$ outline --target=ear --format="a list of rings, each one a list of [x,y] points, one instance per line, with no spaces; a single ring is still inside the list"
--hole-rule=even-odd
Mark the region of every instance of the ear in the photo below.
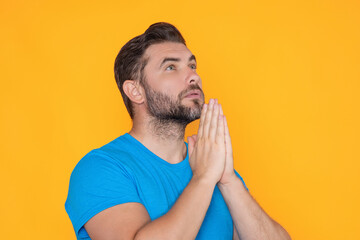
[[[138,104],[142,104],[144,101],[144,95],[142,91],[142,89],[138,82],[139,81],[131,80],[125,80],[125,82],[123,84],[123,90],[124,92],[131,101]]]

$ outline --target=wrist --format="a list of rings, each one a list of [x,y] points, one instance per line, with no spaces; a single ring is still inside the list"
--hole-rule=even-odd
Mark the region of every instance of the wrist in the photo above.
[[[195,182],[204,186],[206,186],[214,188],[217,182],[218,181],[216,181],[212,178],[204,176],[193,175],[193,176],[191,180],[191,181]]]
[[[226,178],[227,179],[223,181],[219,181],[217,184],[219,188],[228,188],[236,184],[240,179],[236,176],[235,172],[232,173],[234,174],[232,174]]]

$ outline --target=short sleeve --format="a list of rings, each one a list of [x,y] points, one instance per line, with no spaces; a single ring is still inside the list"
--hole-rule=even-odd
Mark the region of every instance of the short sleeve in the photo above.
[[[81,159],[72,172],[70,179],[68,195],[65,204],[65,208],[72,222],[76,235],[78,239],[89,238],[88,234],[83,226],[89,219],[98,213],[106,209],[116,205],[128,202],[137,202],[141,203],[133,177],[129,171],[118,161],[103,153],[92,150]],[[124,158],[130,158],[125,153]]]
[[[249,191],[249,190],[246,185],[243,179],[238,172],[234,169],[235,173],[239,178],[242,182],[247,191]]]

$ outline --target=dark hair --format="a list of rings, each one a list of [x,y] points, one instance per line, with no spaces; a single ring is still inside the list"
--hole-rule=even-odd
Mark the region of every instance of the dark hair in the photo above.
[[[142,34],[133,38],[124,45],[119,52],[115,60],[114,70],[116,82],[119,89],[128,112],[131,118],[133,119],[134,115],[133,109],[131,101],[124,92],[122,87],[125,80],[137,80],[141,83],[143,76],[143,70],[146,65],[148,60],[143,57],[144,53],[149,46],[153,44],[165,42],[177,42],[186,45],[185,41],[178,29],[174,26],[168,23],[164,22],[159,22],[153,24]]]

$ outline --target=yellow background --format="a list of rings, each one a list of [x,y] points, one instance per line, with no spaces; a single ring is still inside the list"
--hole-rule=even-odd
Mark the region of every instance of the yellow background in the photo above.
[[[151,23],[165,20],[178,27],[198,61],[198,71],[203,81],[206,99],[218,97],[228,118],[235,154],[235,167],[243,177],[251,193],[269,215],[285,227],[294,239],[359,239],[360,191],[359,107],[360,53],[360,2],[355,0],[321,1],[315,0],[297,1],[142,1],[36,1],[0,1],[0,55],[1,152],[0,179],[1,187],[0,210],[1,239],[76,239],[64,207],[70,174],[76,163],[90,150],[101,146],[128,131],[131,124],[113,75],[113,62],[120,48],[131,38],[144,32]],[[187,129],[187,134],[195,134],[197,121]]]

